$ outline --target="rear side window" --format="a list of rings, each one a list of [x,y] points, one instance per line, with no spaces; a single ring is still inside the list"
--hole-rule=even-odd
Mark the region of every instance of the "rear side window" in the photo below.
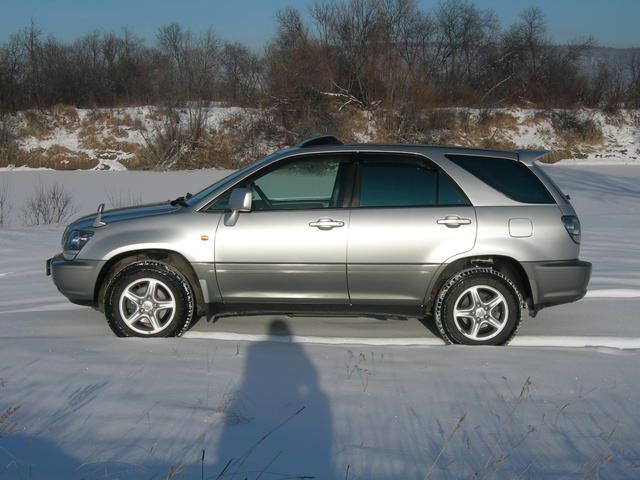
[[[363,160],[360,169],[360,186],[359,207],[413,207],[447,205],[467,205],[468,201],[455,184],[444,174],[436,168],[416,160],[407,160],[401,157],[384,156],[375,160]]]
[[[554,199],[544,185],[528,167],[520,162],[501,158],[460,155],[445,155],[448,159],[472,174],[488,185],[502,193],[509,198],[522,203],[535,204],[555,204]]]

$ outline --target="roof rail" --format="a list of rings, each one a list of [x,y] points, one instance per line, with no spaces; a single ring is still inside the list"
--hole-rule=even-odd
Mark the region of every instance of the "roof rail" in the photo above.
[[[519,150],[514,150],[517,154],[520,161],[528,165],[532,165],[532,163],[550,152],[547,150],[530,150],[523,149]]]
[[[306,148],[318,146],[335,145],[343,145],[343,143],[333,135],[321,135],[319,136],[311,137],[303,140],[296,146],[299,148]]]

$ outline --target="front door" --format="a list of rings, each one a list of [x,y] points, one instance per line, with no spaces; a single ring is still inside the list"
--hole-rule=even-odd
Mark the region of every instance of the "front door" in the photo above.
[[[235,225],[229,227],[220,221],[215,238],[215,268],[218,283],[224,303],[263,303],[267,302],[348,304],[346,264],[349,210],[345,208],[345,180],[351,164],[351,156],[324,154],[302,156],[284,160],[260,172],[242,184],[253,191],[252,212],[241,213]]]
[[[350,222],[348,253],[348,278],[350,297],[352,304],[376,304],[421,305],[430,281],[438,266],[454,255],[471,250],[475,242],[476,230],[475,210],[455,183],[434,164],[421,157],[395,154],[365,154],[360,157],[355,199]]]

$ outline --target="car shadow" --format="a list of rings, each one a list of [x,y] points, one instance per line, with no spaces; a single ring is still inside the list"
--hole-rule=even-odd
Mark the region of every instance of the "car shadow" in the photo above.
[[[418,321],[431,333],[438,338],[442,338],[440,333],[436,327],[434,318],[431,314],[423,317],[418,317]]]

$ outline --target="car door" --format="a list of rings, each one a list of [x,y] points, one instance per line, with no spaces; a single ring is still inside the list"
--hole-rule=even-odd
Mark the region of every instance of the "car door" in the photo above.
[[[254,193],[251,212],[241,213],[233,227],[220,222],[216,233],[215,246],[215,272],[224,303],[298,302],[348,304],[346,269],[347,236],[349,221],[349,210],[343,207],[352,194],[346,191],[346,179],[352,164],[351,155],[324,154],[320,155],[306,155],[280,161],[249,178],[243,185]]]
[[[476,212],[457,185],[433,163],[421,156],[386,153],[359,155],[353,206],[351,215],[347,256],[350,300],[354,304],[381,304],[420,305],[436,268],[452,256],[473,249],[476,233]]]

